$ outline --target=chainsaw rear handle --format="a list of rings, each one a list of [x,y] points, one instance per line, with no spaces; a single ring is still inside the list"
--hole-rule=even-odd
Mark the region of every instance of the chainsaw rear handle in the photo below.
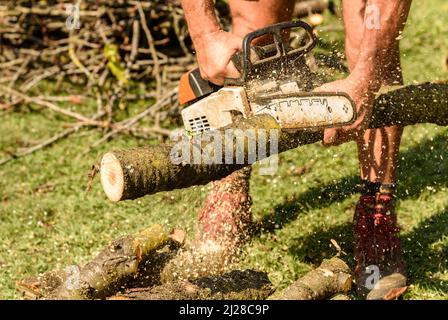
[[[311,26],[300,20],[277,23],[276,24],[262,28],[247,34],[243,41],[241,77],[238,79],[240,83],[244,83],[249,80],[256,78],[262,69],[268,69],[266,65],[286,65],[290,62],[294,62],[299,58],[313,49],[317,42]],[[298,48],[294,49],[290,48],[289,41],[285,41],[284,30],[303,29],[308,39],[306,43]],[[256,39],[267,35],[271,35],[274,41],[272,44],[262,47],[254,47],[250,44]],[[251,48],[255,48],[256,55],[253,54]],[[237,53],[232,61],[239,58]]]
[[[243,41],[243,51],[235,53],[232,57],[232,61],[241,75],[239,79],[232,79],[228,78],[224,81],[226,85],[243,85],[248,81],[257,77],[260,75],[260,70],[267,69],[269,65],[281,64],[286,65],[291,61],[294,61],[308,52],[316,45],[316,39],[311,26],[302,21],[298,20],[296,21],[278,23],[252,32],[246,35]],[[202,78],[199,68],[196,68],[182,75],[179,86],[179,100],[180,104],[184,104],[192,102],[204,96],[216,91],[221,87],[210,82]],[[283,38],[282,31],[295,28],[300,28],[304,30],[308,37],[309,41],[302,46],[296,49],[291,49],[288,42]],[[268,45],[260,47],[251,45],[255,39],[262,37],[267,35],[271,35],[274,42]]]

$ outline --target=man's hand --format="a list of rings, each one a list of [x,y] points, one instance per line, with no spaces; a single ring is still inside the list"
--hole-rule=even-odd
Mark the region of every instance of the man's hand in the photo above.
[[[354,123],[348,126],[337,128],[324,129],[324,137],[323,144],[327,146],[338,145],[351,140],[355,139],[363,134],[369,123],[372,112],[374,99],[374,91],[364,79],[351,75],[343,80],[339,80],[325,84],[315,89],[318,92],[343,92],[348,94],[356,104],[357,113],[357,117]]]
[[[315,91],[327,91],[346,92],[355,102],[358,114],[356,120],[353,125],[335,129],[327,129],[324,133],[324,145],[337,145],[360,136],[367,127],[371,116],[375,92],[380,88],[382,81],[398,70],[390,70],[390,66],[396,66],[392,60],[393,55],[398,49],[398,40],[404,27],[411,4],[411,0],[365,0],[366,12],[364,19],[369,19],[370,23],[364,23],[364,28],[357,51],[355,64],[351,68],[351,73],[346,79],[326,84]],[[377,17],[371,12],[380,12]],[[352,36],[346,40],[353,40]],[[346,18],[352,19],[356,16]]]
[[[182,5],[185,13],[190,35],[196,51],[200,71],[203,78],[218,85],[224,85],[224,78],[235,78],[239,77],[239,73],[231,61],[232,55],[241,49],[243,39],[232,34],[221,30],[214,9],[214,0],[182,0]]]
[[[202,77],[211,82],[218,85],[224,85],[224,78],[238,78],[240,74],[234,65],[231,61],[233,55],[242,48],[242,38],[236,36],[231,33],[220,30],[214,32],[201,35],[199,38],[195,39],[195,49],[197,53],[197,59]]]

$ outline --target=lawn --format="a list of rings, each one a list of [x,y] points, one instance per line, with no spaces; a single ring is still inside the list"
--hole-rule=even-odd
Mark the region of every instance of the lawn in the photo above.
[[[18,298],[14,290],[14,282],[19,279],[52,269],[88,261],[110,240],[124,234],[134,232],[154,223],[187,229],[190,240],[195,233],[195,218],[209,187],[203,186],[146,196],[138,200],[112,204],[105,196],[97,179],[89,193],[85,192],[89,170],[102,152],[115,148],[138,146],[157,142],[120,136],[81,157],[81,154],[102,135],[99,131],[82,130],[46,149],[26,157],[14,160],[0,167],[0,297],[7,299]],[[256,268],[267,272],[272,282],[279,287],[285,287],[322,260],[337,253],[329,239],[335,239],[347,254],[346,259],[353,264],[351,224],[353,210],[359,194],[355,193],[355,187],[358,182],[356,149],[353,142],[339,147],[324,148],[319,143],[281,154],[278,173],[274,176],[260,176],[255,168],[251,183],[251,191],[254,201],[253,209],[255,216],[265,227],[245,247],[240,263],[241,268]],[[405,295],[406,299],[448,299],[448,132],[447,128],[424,124],[405,128],[400,156],[397,209],[402,230],[401,237],[407,262],[411,287]],[[443,63],[448,55],[447,20],[448,2],[444,0],[414,1],[409,21],[402,40],[402,59],[406,84],[448,78],[447,70]],[[32,105],[23,105],[13,111],[1,114],[0,137],[0,160],[17,147],[32,145],[62,129],[64,122],[60,116]],[[324,42],[336,41],[339,47],[341,34],[321,32]],[[73,109],[86,113],[96,107],[91,102]],[[51,91],[51,86],[40,89]],[[334,24],[334,17],[327,20]]]

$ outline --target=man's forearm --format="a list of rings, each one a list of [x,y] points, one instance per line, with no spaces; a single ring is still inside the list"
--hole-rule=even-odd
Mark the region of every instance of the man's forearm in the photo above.
[[[220,30],[220,26],[214,11],[214,4],[213,0],[182,0],[182,4],[187,22],[190,34],[192,38],[193,42],[200,40],[203,35],[209,34]]]
[[[196,53],[196,55],[201,75],[204,79],[209,81],[218,85],[223,85],[225,78],[235,78],[239,77],[239,72],[230,60],[236,51],[241,50],[242,39],[228,32],[222,30],[215,13],[213,0],[182,0],[182,4],[190,33]]]
[[[383,77],[383,73],[386,69],[385,66],[391,61],[391,54],[397,46],[397,42],[405,25],[411,4],[411,0],[367,0],[366,13],[363,39],[361,43],[358,61],[354,70],[354,74],[369,81],[369,86],[376,90],[380,85],[379,80]]]

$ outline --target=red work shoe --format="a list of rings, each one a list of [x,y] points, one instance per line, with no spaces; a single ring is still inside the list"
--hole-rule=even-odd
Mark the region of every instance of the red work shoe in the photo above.
[[[356,263],[355,272],[356,281],[358,288],[363,283],[365,283],[365,278],[369,275],[364,272],[365,268],[371,264],[372,253],[374,246],[372,234],[373,234],[373,217],[375,213],[375,195],[362,195],[356,205],[353,221],[353,230],[355,241],[355,246],[354,250]]]
[[[355,275],[358,291],[363,295],[368,294],[366,299],[393,299],[402,294],[406,289],[406,278],[404,275],[404,264],[401,257],[400,250],[400,244],[398,236],[399,230],[397,223],[397,219],[394,209],[393,195],[377,193],[377,196],[367,196],[363,195],[357,205],[354,218],[355,250],[355,257],[357,264],[355,270]]]

